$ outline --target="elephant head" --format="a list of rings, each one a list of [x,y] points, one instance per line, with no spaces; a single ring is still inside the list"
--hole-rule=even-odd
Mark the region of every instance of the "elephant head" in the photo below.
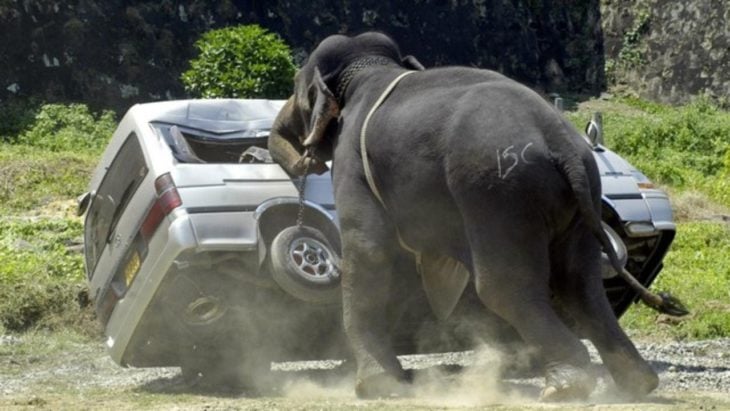
[[[398,65],[413,70],[424,70],[423,66],[412,56],[401,56],[398,46],[388,37],[379,33],[367,33],[354,37],[338,35],[328,37],[314,50],[305,64],[297,73],[294,80],[294,92],[277,116],[271,130],[268,143],[269,149],[273,159],[292,175],[301,175],[309,173],[321,174],[327,170],[326,161],[331,160],[338,119],[342,108],[346,101],[347,86],[351,78],[348,74],[356,68],[361,68],[368,65]],[[317,152],[315,156],[308,156],[307,153]]]

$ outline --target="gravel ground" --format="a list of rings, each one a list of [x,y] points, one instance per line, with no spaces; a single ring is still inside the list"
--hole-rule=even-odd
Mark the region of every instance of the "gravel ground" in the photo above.
[[[417,370],[416,399],[391,399],[375,402],[357,400],[352,391],[352,376],[349,372],[326,370],[338,366],[341,362],[299,362],[274,364],[274,369],[281,378],[280,388],[261,397],[253,398],[244,394],[200,392],[184,382],[177,368],[134,369],[117,367],[107,356],[101,344],[82,342],[67,343],[56,349],[34,350],[33,346],[37,341],[25,341],[24,337],[0,336],[0,409],[138,409],[340,409],[352,407],[382,409],[445,409],[480,408],[487,405],[501,409],[545,408],[564,409],[565,405],[548,405],[535,403],[542,380],[538,378],[497,377],[492,371],[496,365],[495,355],[487,351],[407,356],[401,358],[405,367]],[[613,393],[610,378],[599,378],[599,386],[586,404],[572,404],[567,408],[617,409],[730,409],[730,338],[704,341],[637,343],[637,347],[659,373],[661,381],[659,389],[644,403],[626,403]],[[595,367],[599,376],[607,376],[596,359]],[[458,372],[445,364],[462,366]]]

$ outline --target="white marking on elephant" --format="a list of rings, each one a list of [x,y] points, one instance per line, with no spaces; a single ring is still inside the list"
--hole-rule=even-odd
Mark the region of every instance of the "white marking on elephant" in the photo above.
[[[510,152],[515,147],[512,145],[502,150],[497,150],[498,172],[498,176],[502,179],[506,179],[512,170],[516,167],[519,162],[519,158],[517,154]],[[502,173],[502,159],[510,159],[514,162]]]
[[[530,142],[524,147],[520,154],[520,158],[523,159],[521,160],[527,164],[528,164],[532,163],[526,159],[525,154],[528,148],[534,144],[531,142]]]
[[[502,150],[497,149],[497,156],[498,176],[503,180],[507,178],[510,173],[520,162],[521,159],[524,164],[531,164],[531,162],[526,159],[525,154],[529,147],[533,145],[533,143],[527,143],[518,154],[513,151],[516,146],[512,145]],[[503,173],[503,167],[502,160],[512,160],[508,167],[507,166]]]

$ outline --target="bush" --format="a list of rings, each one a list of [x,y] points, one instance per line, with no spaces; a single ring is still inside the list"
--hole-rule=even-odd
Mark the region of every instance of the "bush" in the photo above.
[[[46,104],[41,107],[30,127],[19,136],[18,143],[39,147],[51,151],[73,151],[84,150],[99,151],[104,148],[111,137],[117,125],[114,113],[106,110],[97,116],[91,113],[88,107],[83,104]]]
[[[200,54],[190,62],[190,69],[182,74],[181,79],[187,91],[197,97],[210,98],[284,98],[291,94],[295,69],[290,50],[280,37],[256,25],[247,25],[224,28],[207,32],[194,44]]]
[[[27,100],[11,100],[0,102],[0,142],[14,142],[18,135],[32,124],[40,106],[35,100],[29,99]]]

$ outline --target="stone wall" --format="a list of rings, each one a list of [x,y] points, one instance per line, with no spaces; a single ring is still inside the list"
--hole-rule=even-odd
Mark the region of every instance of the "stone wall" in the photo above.
[[[730,2],[723,0],[696,0],[688,1],[666,0],[601,0],[601,6],[606,52],[607,67],[614,69],[616,81],[627,85],[644,97],[657,101],[674,104],[685,103],[700,94],[707,94],[727,105],[730,101]]]
[[[389,33],[400,43],[404,52],[415,55],[426,65],[462,64],[497,69],[519,80],[547,91],[570,90],[597,93],[603,86],[603,51],[598,0],[575,1],[571,0],[418,0],[385,2],[373,0],[311,0],[306,2],[286,0],[230,0],[214,1],[192,0],[139,0],[135,1],[105,0],[54,1],[50,0],[0,0],[0,25],[3,34],[0,43],[0,103],[19,97],[34,97],[43,101],[82,101],[96,108],[112,108],[120,112],[137,102],[186,97],[178,78],[194,54],[193,42],[205,31],[229,25],[257,23],[281,35],[294,51],[300,63],[314,45],[328,35],[340,32],[351,34],[373,29]]]
[[[210,6],[204,1],[173,2],[169,1],[118,1],[85,0],[71,1],[28,0],[0,0],[0,25],[4,34],[0,46],[0,99],[5,100],[13,96],[34,97],[43,101],[78,101],[87,103],[96,108],[109,108],[124,110],[135,102],[173,98],[182,96],[181,84],[178,79],[193,51],[192,44],[200,33],[217,26],[236,23],[245,20],[228,1],[214,2],[218,6]]]

